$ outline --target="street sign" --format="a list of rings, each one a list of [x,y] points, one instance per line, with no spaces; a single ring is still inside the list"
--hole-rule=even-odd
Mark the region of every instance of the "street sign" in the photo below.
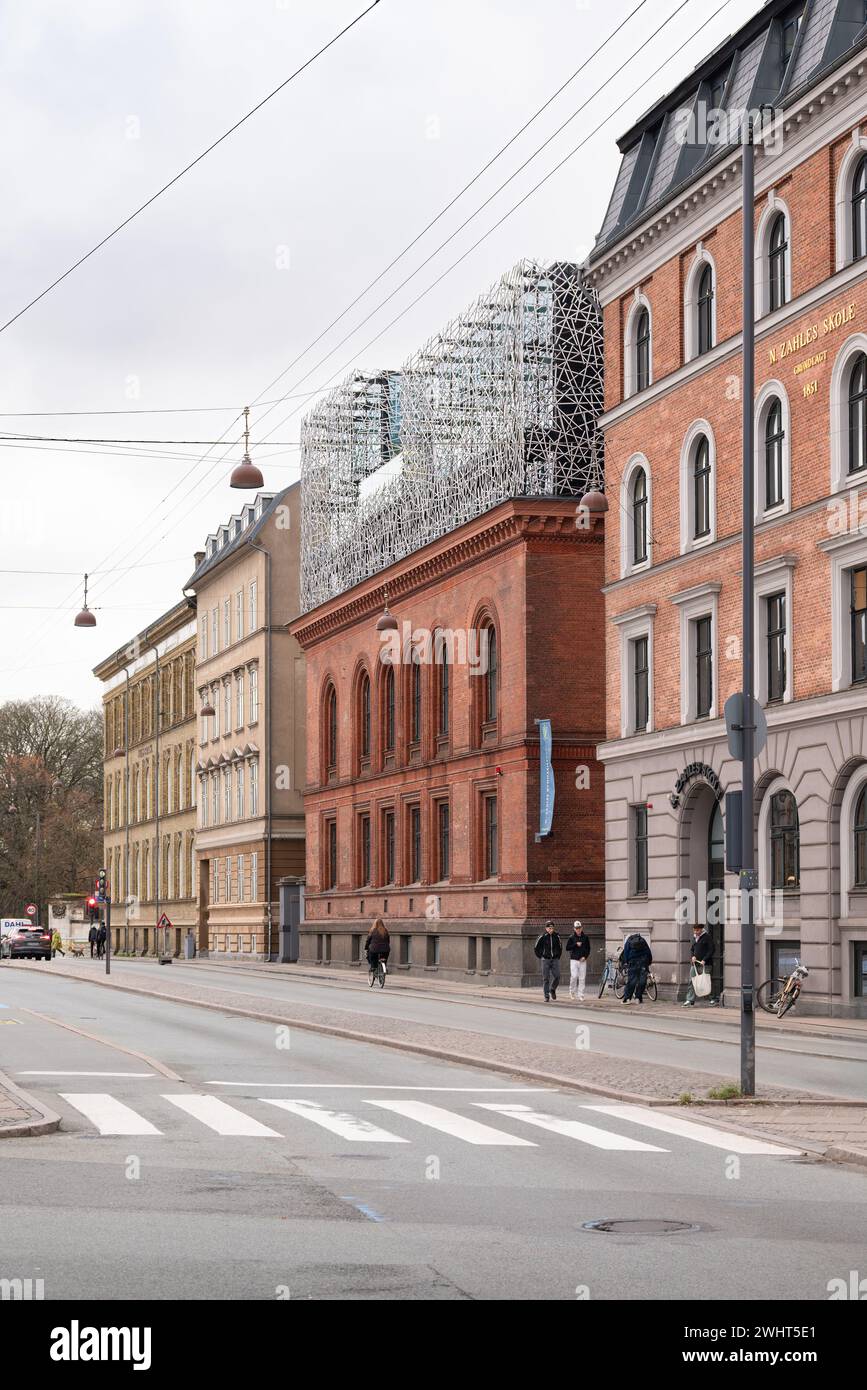
[[[36,905],[31,903],[25,909],[28,916],[35,916],[38,910]]]
[[[725,702],[724,711],[729,752],[734,759],[743,761],[743,724],[744,696],[742,692],[736,692]],[[753,697],[752,705],[754,729],[753,752],[755,758],[763,751],[767,741],[767,726],[764,711],[757,700]]]
[[[170,929],[173,925],[171,921],[164,912],[160,917],[157,924],[158,928],[163,929]]]

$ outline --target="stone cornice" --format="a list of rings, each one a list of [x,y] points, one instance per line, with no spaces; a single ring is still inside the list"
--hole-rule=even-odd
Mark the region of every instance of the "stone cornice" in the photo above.
[[[589,529],[576,526],[577,499],[511,499],[425,547],[305,614],[287,626],[304,650],[361,621],[371,621],[380,615],[387,601],[392,612],[402,602],[450,574],[458,573],[494,552],[523,544],[534,550],[552,545],[604,544],[604,525],[596,520]]]

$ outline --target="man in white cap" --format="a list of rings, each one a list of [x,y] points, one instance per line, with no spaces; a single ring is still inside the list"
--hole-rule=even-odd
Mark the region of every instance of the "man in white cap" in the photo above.
[[[585,997],[585,988],[587,968],[587,962],[590,952],[590,941],[588,936],[584,933],[581,921],[576,919],[573,924],[573,931],[566,944],[566,949],[570,957],[570,985],[569,990],[570,998],[574,1000],[576,996],[576,985],[578,1002],[583,1002]]]

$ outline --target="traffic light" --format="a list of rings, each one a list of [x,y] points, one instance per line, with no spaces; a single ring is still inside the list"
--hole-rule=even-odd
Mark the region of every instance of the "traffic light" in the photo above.
[[[89,911],[89,918],[91,925],[98,921],[99,913],[97,900],[96,896],[90,896],[87,900],[87,904]]]
[[[107,872],[103,867],[98,871],[97,880],[97,899],[102,902],[106,900],[107,894]]]

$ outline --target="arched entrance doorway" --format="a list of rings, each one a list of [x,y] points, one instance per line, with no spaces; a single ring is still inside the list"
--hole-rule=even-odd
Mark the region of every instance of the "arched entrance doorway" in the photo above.
[[[725,852],[723,810],[715,789],[705,781],[695,781],[689,791],[682,805],[679,846],[681,903],[682,961],[689,962],[693,924],[707,926],[714,944],[712,997],[716,999],[722,996],[724,974],[726,905],[725,898]]]

